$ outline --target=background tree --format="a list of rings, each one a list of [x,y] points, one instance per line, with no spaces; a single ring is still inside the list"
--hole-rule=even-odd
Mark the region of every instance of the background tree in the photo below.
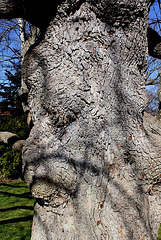
[[[146,79],[147,79],[146,83],[147,95],[148,100],[147,101],[147,106],[146,111],[153,114],[159,118],[160,120],[160,96],[159,98],[160,92],[160,85],[161,87],[160,80],[160,74],[159,72],[161,68],[161,64],[160,55],[155,53],[149,48],[149,54],[154,56],[149,56],[148,63],[148,67],[146,75],[147,75]],[[152,37],[151,42],[153,42],[153,46],[152,49],[157,44],[158,44],[158,48],[161,38],[160,36],[161,32],[161,24],[160,26],[161,20],[161,15],[160,4],[158,0],[155,0],[154,3],[151,7],[149,14],[149,30],[152,31],[151,35]]]
[[[21,139],[27,139],[29,132],[29,128],[27,125],[27,111],[25,114],[23,111],[22,104],[21,100],[26,101],[21,95],[25,94],[19,92],[21,85],[22,87],[21,76],[21,67],[25,52],[33,43],[35,36],[35,34],[33,38],[32,31],[33,27],[32,25],[20,19],[9,20],[0,20],[0,64],[1,73],[0,84],[0,109],[1,113],[0,118],[0,131],[5,132],[11,132],[18,135]],[[18,178],[22,176],[22,156],[21,152],[17,152],[12,149],[12,146],[9,146],[0,141],[0,177],[11,178]]]
[[[19,64],[14,67],[14,74],[6,69],[6,81],[7,81],[6,85],[2,84],[0,86],[0,90],[1,90],[0,94],[1,98],[0,108],[1,112],[0,117],[0,132],[11,132],[16,134],[22,139],[27,139],[29,132],[29,128],[27,125],[27,114],[23,112],[22,105],[21,101],[17,98],[18,96],[18,91],[20,87],[21,81],[21,69]],[[16,179],[22,177],[22,153],[14,151],[11,146],[0,141],[0,178],[7,178]]]
[[[2,112],[3,113],[7,111],[8,113],[16,115],[19,114],[23,114],[22,109],[22,104],[20,100],[19,102],[18,95],[18,90],[20,89],[21,83],[21,64],[19,63],[13,63],[14,65],[14,74],[10,71],[6,70],[5,74],[6,80],[5,84],[4,82],[0,84],[0,95],[1,99],[0,108]]]

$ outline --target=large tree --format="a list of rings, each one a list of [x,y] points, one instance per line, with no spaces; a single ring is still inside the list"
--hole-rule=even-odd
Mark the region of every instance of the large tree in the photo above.
[[[22,69],[24,81],[29,91],[28,98],[28,103],[34,126],[33,126],[23,151],[23,173],[35,199],[34,216],[32,232],[32,239],[73,239],[78,240],[111,239],[141,239],[156,240],[161,218],[160,180],[161,172],[161,152],[160,147],[161,133],[159,123],[156,119],[144,113],[146,103],[145,80],[144,73],[147,67],[148,47],[151,55],[156,54],[158,42],[154,42],[148,30],[148,12],[153,0],[62,0],[41,2],[37,0],[0,0],[0,18],[7,18],[21,17],[31,22],[41,29],[42,34],[39,40],[29,50],[24,59]]]

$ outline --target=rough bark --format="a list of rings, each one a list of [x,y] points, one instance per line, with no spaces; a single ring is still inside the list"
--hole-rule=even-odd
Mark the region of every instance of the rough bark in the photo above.
[[[25,140],[21,140],[17,141],[14,143],[12,147],[14,151],[18,152],[22,152],[23,147],[25,144]]]
[[[156,119],[144,114],[144,108],[146,101],[144,72],[147,66],[148,50],[147,30],[148,26],[148,11],[151,1],[147,0],[134,0],[86,1],[68,0],[51,3],[54,11],[50,11],[44,34],[40,41],[31,48],[25,57],[23,65],[23,80],[29,89],[28,102],[32,119],[34,125],[26,142],[23,152],[23,168],[24,178],[30,187],[35,200],[32,240],[43,239],[73,239],[77,240],[110,239],[140,239],[153,240],[157,238],[157,234],[161,219],[160,178],[161,174],[160,143],[161,137],[160,124]],[[52,9],[50,4],[45,7],[44,12],[48,8]],[[31,20],[37,16],[31,16]]]

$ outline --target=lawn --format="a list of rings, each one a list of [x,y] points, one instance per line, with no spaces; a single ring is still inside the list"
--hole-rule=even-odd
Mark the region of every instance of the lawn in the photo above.
[[[7,240],[5,239],[20,240],[30,240],[33,214],[33,209],[34,201],[29,191],[29,190],[24,182],[18,181],[20,182],[0,182],[0,239]]]
[[[161,240],[161,224],[160,226],[160,230],[159,228],[158,236],[157,240]]]

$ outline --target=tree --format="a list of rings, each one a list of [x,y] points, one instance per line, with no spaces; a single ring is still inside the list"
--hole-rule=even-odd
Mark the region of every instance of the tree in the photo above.
[[[20,77],[21,69],[21,65],[23,61],[23,59],[27,51],[30,47],[33,43],[34,44],[39,34],[39,30],[32,25],[28,22],[20,18],[11,20],[1,19],[0,22],[0,67],[1,71],[0,88],[1,92],[0,93],[0,97],[1,95],[0,102],[3,98],[3,100],[8,100],[8,97],[14,99],[11,96],[13,92],[17,92],[21,84],[21,87],[25,88],[24,84],[22,83],[21,82],[21,75]]]
[[[26,100],[27,90],[25,84],[21,80],[21,65],[23,61],[24,56],[26,52],[35,41],[37,37],[38,33],[38,29],[22,19],[18,19],[10,20],[1,19],[0,22],[0,66],[1,70],[0,89],[0,110],[2,115],[0,115],[0,173],[0,177],[7,178],[18,178],[22,176],[22,157],[21,151],[25,141],[26,140],[19,140],[28,138],[29,128],[27,125],[31,126],[30,113],[27,118],[28,108],[26,105]],[[10,138],[16,134],[12,133],[17,133],[20,138],[14,140],[17,141],[6,141],[7,136]],[[1,135],[5,137],[5,142],[1,137]],[[23,110],[26,112],[25,114]],[[6,114],[10,114],[6,116]]]
[[[23,111],[21,102],[18,98],[18,91],[20,87],[21,81],[21,69],[19,64],[13,67],[15,72],[14,74],[6,69],[6,74],[8,82],[7,84],[0,84],[0,96],[4,97],[0,104],[0,108],[1,112],[0,119],[0,178],[8,178],[17,179],[22,176],[22,154],[20,149],[17,153],[18,143],[21,148],[24,141],[19,139],[27,139],[29,132],[29,128],[27,124],[27,115]],[[16,133],[21,137],[13,140],[15,141],[9,141],[9,144],[1,139],[1,134],[6,134],[6,131],[10,131],[15,134],[12,135],[14,136]],[[18,142],[15,146],[14,142]],[[8,136],[11,138],[13,136]]]
[[[159,72],[161,68],[161,63],[159,51],[158,51],[160,44],[161,37],[160,36],[160,21],[161,17],[160,4],[157,3],[160,1],[156,1],[150,9],[149,16],[149,25],[150,27],[148,32],[149,36],[150,39],[150,35],[152,39],[149,42],[153,43],[149,46],[149,54],[153,56],[154,57],[149,56],[148,64],[147,77],[146,85],[147,93],[148,98],[146,111],[151,112],[160,119],[160,106],[161,108],[160,99],[160,93],[161,89],[160,78],[160,74]],[[156,47],[157,51],[155,49]]]
[[[6,83],[1,83],[0,86],[0,96],[2,99],[0,103],[0,108],[2,112],[10,111],[12,114],[22,114],[22,105],[18,98],[18,90],[20,89],[21,83],[21,67],[20,63],[18,64],[14,64],[14,74],[10,71],[6,70],[6,74],[5,72],[6,78]]]
[[[161,219],[160,207],[161,203],[160,197],[161,157],[160,143],[161,139],[160,122],[151,116],[145,113],[146,98],[145,83],[145,72],[147,67],[148,49],[148,39],[149,41],[149,52],[152,46],[152,56],[156,46],[149,35],[147,40],[148,18],[148,13],[150,6],[154,1],[142,0],[103,1],[83,0],[50,1],[42,2],[26,0],[1,0],[0,5],[0,18],[22,17],[41,29],[41,38],[30,49],[25,56],[22,68],[22,77],[29,91],[28,96],[28,102],[34,125],[26,142],[23,152],[23,171],[24,177],[35,198],[34,215],[32,234],[32,240],[41,239],[137,239],[156,239]]]

